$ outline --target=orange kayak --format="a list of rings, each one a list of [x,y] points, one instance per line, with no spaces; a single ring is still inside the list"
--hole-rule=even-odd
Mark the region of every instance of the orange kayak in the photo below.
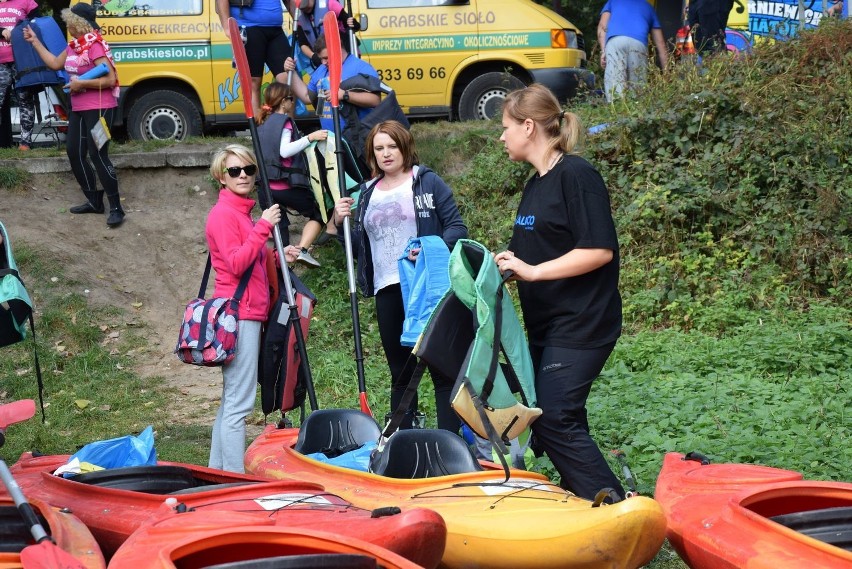
[[[337,533],[340,539],[355,537],[387,549],[424,567],[436,567],[441,559],[446,539],[446,524],[436,512],[422,508],[403,512],[391,509],[371,511],[355,506],[313,481],[273,481],[256,476],[227,472],[194,465],[164,462],[154,466],[99,471],[69,479],[51,475],[54,470],[68,461],[68,455],[34,457],[25,452],[11,470],[25,494],[62,508],[69,508],[87,525],[109,559],[128,537],[152,517],[165,503],[174,511],[194,510],[211,516],[216,512],[242,513],[259,525],[268,523],[297,530],[314,529]]]
[[[847,569],[852,566],[852,483],[805,481],[799,472],[747,464],[711,464],[700,456],[670,453],[665,456],[654,494],[664,509],[668,522],[668,540],[692,569],[778,569],[790,567],[805,567],[809,569]]]
[[[55,541],[57,546],[80,562],[86,569],[104,569],[106,565],[102,552],[90,531],[78,518],[69,512],[54,508],[37,499],[27,498],[38,515],[44,519],[40,522]],[[22,548],[35,544],[28,525],[24,522],[19,511],[11,498],[3,497],[0,502],[0,569],[18,569],[22,567],[20,556]]]
[[[232,567],[333,567],[339,569],[369,567],[391,569],[419,569],[419,565],[388,550],[360,539],[312,529],[278,526],[273,519],[265,519],[239,512],[217,511],[193,511],[180,513],[170,510],[141,527],[117,550],[108,567],[118,569],[198,569],[225,565]]]
[[[306,457],[292,448],[298,437],[298,429],[278,429],[271,424],[246,450],[246,469],[254,474],[277,479],[319,481],[329,490],[362,507],[396,506],[405,511],[422,507],[433,509],[443,517],[447,526],[447,543],[440,566],[448,568],[595,568],[636,568],[649,562],[659,550],[665,538],[665,518],[660,506],[649,497],[634,497],[615,504],[596,507],[591,502],[564,491],[540,474],[512,469],[509,481],[505,483],[503,471],[494,469],[415,479],[392,478],[335,466]]]

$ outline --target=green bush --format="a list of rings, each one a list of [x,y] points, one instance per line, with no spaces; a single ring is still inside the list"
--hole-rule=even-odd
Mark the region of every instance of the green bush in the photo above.
[[[625,321],[629,330],[667,326],[718,332],[742,322],[753,309],[801,309],[811,297],[830,298],[847,308],[852,307],[852,247],[849,240],[852,217],[852,125],[850,121],[852,76],[852,21],[831,22],[792,41],[759,46],[750,57],[715,57],[699,67],[687,62],[674,65],[666,74],[652,74],[649,86],[634,98],[606,106],[597,101],[571,105],[587,124],[607,123],[609,127],[587,139],[584,154],[599,168],[609,187],[622,249],[622,289],[625,299]],[[499,140],[499,125],[495,122],[477,134],[488,139],[473,152],[469,170],[451,180],[472,235],[493,249],[505,247],[523,184],[531,173],[527,165],[508,162]]]
[[[722,298],[743,309],[760,309],[770,305],[800,305],[806,296],[831,297],[850,307],[850,232],[852,185],[852,137],[839,134],[851,132],[849,90],[852,85],[852,22],[830,23],[795,40],[758,47],[750,57],[712,59],[699,69],[690,63],[677,66],[666,76],[657,77],[634,101],[611,106],[611,126],[594,139],[592,158],[608,180],[625,254],[625,289],[637,295],[638,304],[627,303],[626,311],[631,321],[719,329],[712,307]],[[750,295],[740,292],[742,282],[756,284]]]

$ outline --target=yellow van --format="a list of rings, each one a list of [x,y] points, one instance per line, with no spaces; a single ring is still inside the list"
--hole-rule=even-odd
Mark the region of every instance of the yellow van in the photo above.
[[[562,100],[574,95],[580,83],[593,84],[594,76],[587,71],[583,37],[576,27],[554,12],[529,0],[352,0],[352,12],[361,24],[361,56],[375,67],[384,81],[396,90],[400,104],[409,116],[470,119],[493,117],[507,91],[535,81],[549,86]],[[212,0],[94,0],[102,35],[110,44],[118,69],[122,93],[115,126],[124,125],[131,139],[183,138],[220,128],[239,128],[246,123],[238,76],[232,65],[232,49],[221,28]],[[285,28],[288,32],[292,22],[286,17]]]
[[[401,105],[408,115],[468,119],[487,118],[495,115],[506,92],[532,82],[544,83],[563,100],[573,96],[580,82],[593,83],[593,76],[585,70],[586,58],[582,34],[567,20],[545,7],[527,0],[352,0],[352,7],[361,24],[361,56],[375,67],[382,79],[396,90]]]

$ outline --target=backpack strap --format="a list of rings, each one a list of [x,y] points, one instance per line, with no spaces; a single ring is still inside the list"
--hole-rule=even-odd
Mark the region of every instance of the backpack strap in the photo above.
[[[237,312],[239,302],[248,284],[255,263],[253,261],[243,274],[236,290],[229,303],[233,310]],[[210,272],[212,267],[211,256],[209,251],[205,268],[198,297],[204,299]],[[203,323],[207,322],[212,303],[205,303],[200,320]],[[206,333],[207,327],[202,325],[201,336],[199,339],[199,346],[206,344],[207,340]]]
[[[37,344],[33,317],[31,311],[28,318],[33,340],[33,349],[36,373],[37,377],[38,395],[42,418],[42,423],[46,422],[45,410],[43,398],[44,384],[37,351]]]
[[[252,263],[243,274],[236,290],[232,298],[233,300],[238,302],[241,298],[248,284],[255,263]],[[211,256],[209,251],[198,296],[198,298],[205,298],[208,281],[212,266]]]
[[[403,369],[408,366],[408,362],[413,358],[417,359],[417,363],[412,373],[406,389],[397,408],[394,410],[390,420],[383,431],[382,436],[386,438],[398,430],[411,403],[418,390],[418,386],[428,365],[423,358],[417,358],[411,353]]]
[[[494,337],[490,365],[481,392],[480,397],[484,406],[488,406],[488,400],[493,390],[498,364],[498,359],[502,346],[503,297],[505,285],[513,274],[509,273],[505,276],[503,276],[497,290],[497,300],[494,307]]]

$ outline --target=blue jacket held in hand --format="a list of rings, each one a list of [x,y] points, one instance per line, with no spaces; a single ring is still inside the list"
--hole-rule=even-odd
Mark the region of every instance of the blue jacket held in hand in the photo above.
[[[415,165],[413,169],[413,197],[418,237],[433,235],[441,237],[447,245],[448,249],[452,250],[458,240],[468,238],[468,231],[462,219],[450,188],[436,173],[426,166]],[[382,175],[363,184],[356,213],[353,217],[351,230],[353,253],[357,260],[357,284],[366,298],[375,295],[372,257],[369,240],[365,236],[363,226],[364,216],[373,192]]]

